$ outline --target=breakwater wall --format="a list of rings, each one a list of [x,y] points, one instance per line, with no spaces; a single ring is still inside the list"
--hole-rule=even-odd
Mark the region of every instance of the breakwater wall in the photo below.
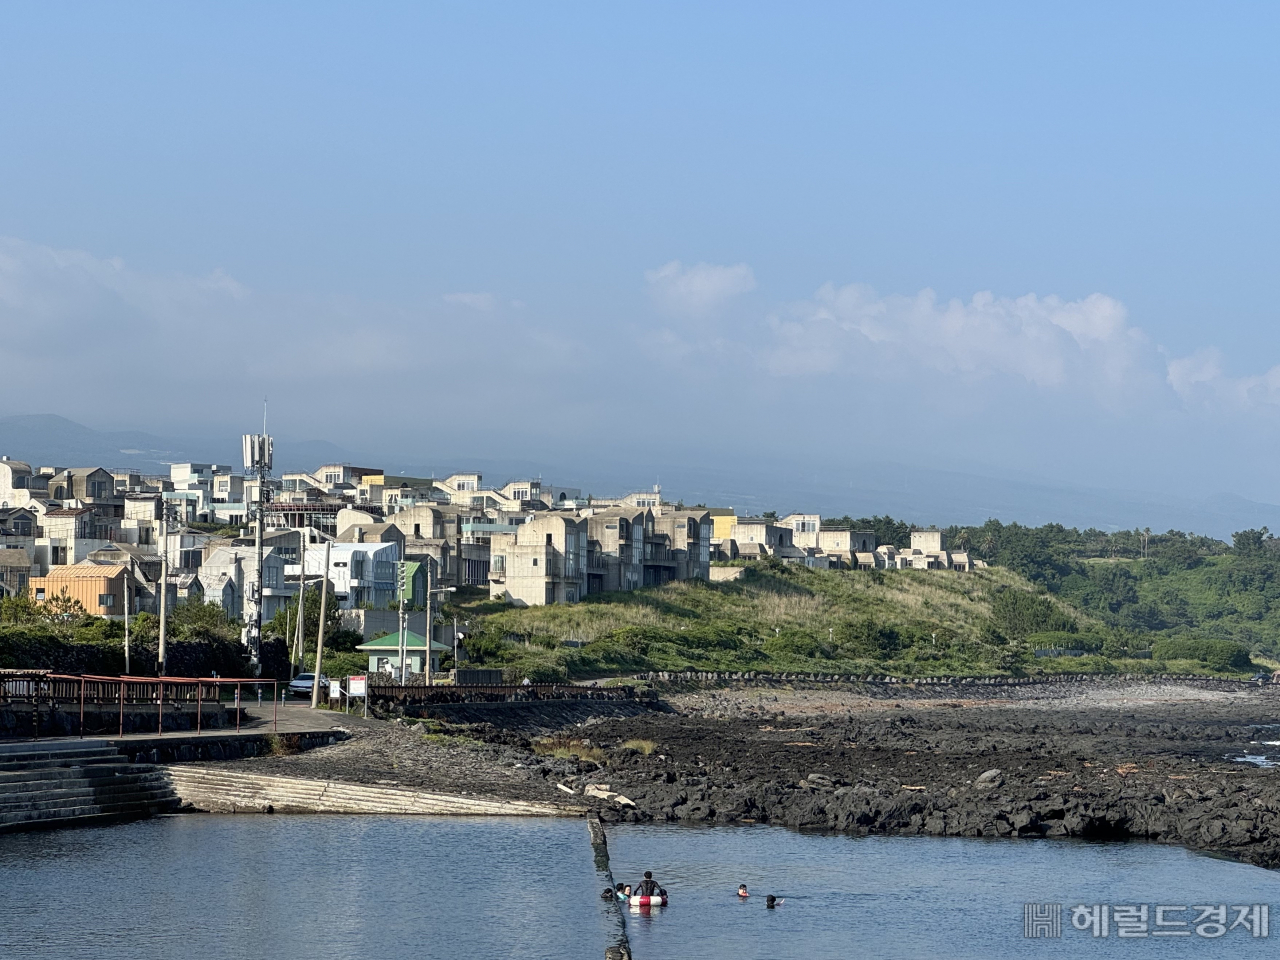
[[[370,683],[368,689],[371,709],[380,704],[427,705],[498,703],[532,703],[562,701],[621,702],[652,700],[651,692],[628,685],[602,687],[571,684],[550,684],[471,686]]]
[[[407,718],[431,719],[454,723],[489,723],[504,729],[515,729],[533,734],[561,729],[594,718],[627,718],[666,708],[656,699],[627,699],[614,700],[585,699],[462,703],[371,703],[371,715],[386,719]]]
[[[614,888],[615,882],[611,869],[605,829],[598,815],[592,814],[587,822],[596,870],[606,886],[606,893]],[[607,901],[606,910],[617,923],[610,942],[605,951],[605,960],[632,960],[621,903],[611,894]]]
[[[1178,685],[1211,690],[1252,690],[1273,686],[1267,682],[1202,675],[1170,674],[1060,674],[1032,677],[932,677],[904,678],[885,675],[855,675],[812,673],[781,673],[712,671],[638,673],[634,678],[652,684],[655,692],[674,692],[720,686],[812,688],[845,687],[875,697],[897,697],[905,695],[974,698],[990,698],[1010,694],[1023,696],[1030,691],[1070,690],[1084,686]]]

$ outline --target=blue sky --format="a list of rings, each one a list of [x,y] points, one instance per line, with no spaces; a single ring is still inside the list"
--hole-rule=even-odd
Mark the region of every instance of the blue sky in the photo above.
[[[0,356],[0,413],[60,413],[94,426],[232,435],[252,427],[267,394],[276,432],[382,455],[403,442],[418,461],[507,456],[575,468],[602,456],[670,475],[698,460],[749,476],[764,458],[852,476],[884,464],[927,464],[965,471],[1195,496],[1224,490],[1272,502],[1280,408],[1280,327],[1272,278],[1278,245],[1277,11],[1268,5],[802,5],[146,4],[9,6],[0,42]]]

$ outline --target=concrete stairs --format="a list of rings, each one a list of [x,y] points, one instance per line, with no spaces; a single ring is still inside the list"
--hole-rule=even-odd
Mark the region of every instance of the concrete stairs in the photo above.
[[[213,812],[238,813],[302,813],[537,816],[575,816],[587,812],[583,807],[556,804],[437,794],[406,788],[252,774],[198,766],[174,765],[168,768],[168,775],[185,808]]]
[[[138,819],[178,809],[179,801],[163,768],[152,765],[132,763],[104,740],[0,743],[0,832],[97,824],[107,822]]]

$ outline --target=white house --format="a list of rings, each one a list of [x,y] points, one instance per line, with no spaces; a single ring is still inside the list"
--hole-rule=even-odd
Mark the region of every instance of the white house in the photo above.
[[[375,609],[384,609],[398,600],[397,588],[396,563],[401,559],[399,542],[329,543],[330,561],[328,574],[340,609],[357,609],[368,605]],[[305,571],[308,576],[323,576],[325,545],[307,545],[305,557]]]

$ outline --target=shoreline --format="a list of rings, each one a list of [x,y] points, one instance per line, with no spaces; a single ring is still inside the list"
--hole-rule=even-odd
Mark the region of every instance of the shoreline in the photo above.
[[[843,684],[801,682],[764,686],[736,681],[665,693],[660,709],[633,716],[591,716],[557,729],[560,756],[542,755],[552,724],[526,715],[471,724],[409,721],[351,723],[351,740],[305,753],[231,762],[227,767],[259,773],[412,788],[464,795],[592,807],[605,822],[762,823],[844,834],[1018,838],[1138,839],[1181,846],[1270,868],[1280,867],[1280,767],[1261,768],[1224,759],[1247,752],[1280,755],[1280,748],[1252,742],[1280,739],[1280,687],[1241,685],[1237,690],[1172,678],[1159,682],[1071,683],[968,687],[962,697],[940,685],[895,684],[889,693]]]
[[[588,738],[600,745],[642,737],[657,744],[651,755],[616,748],[606,769],[580,774],[579,782],[605,785],[636,805],[602,804],[602,818],[635,822],[764,823],[843,834],[1014,838],[1138,839],[1184,847],[1270,868],[1280,867],[1280,768],[1263,768],[1224,759],[1244,752],[1280,754],[1280,747],[1256,746],[1260,725],[1280,723],[1280,689],[1216,693],[1172,682],[1161,686],[1118,686],[1108,691],[1036,699],[940,700],[902,696],[887,702],[806,687],[774,696],[750,689],[700,691],[670,698],[674,714],[655,716],[646,724],[605,722],[593,725]]]

